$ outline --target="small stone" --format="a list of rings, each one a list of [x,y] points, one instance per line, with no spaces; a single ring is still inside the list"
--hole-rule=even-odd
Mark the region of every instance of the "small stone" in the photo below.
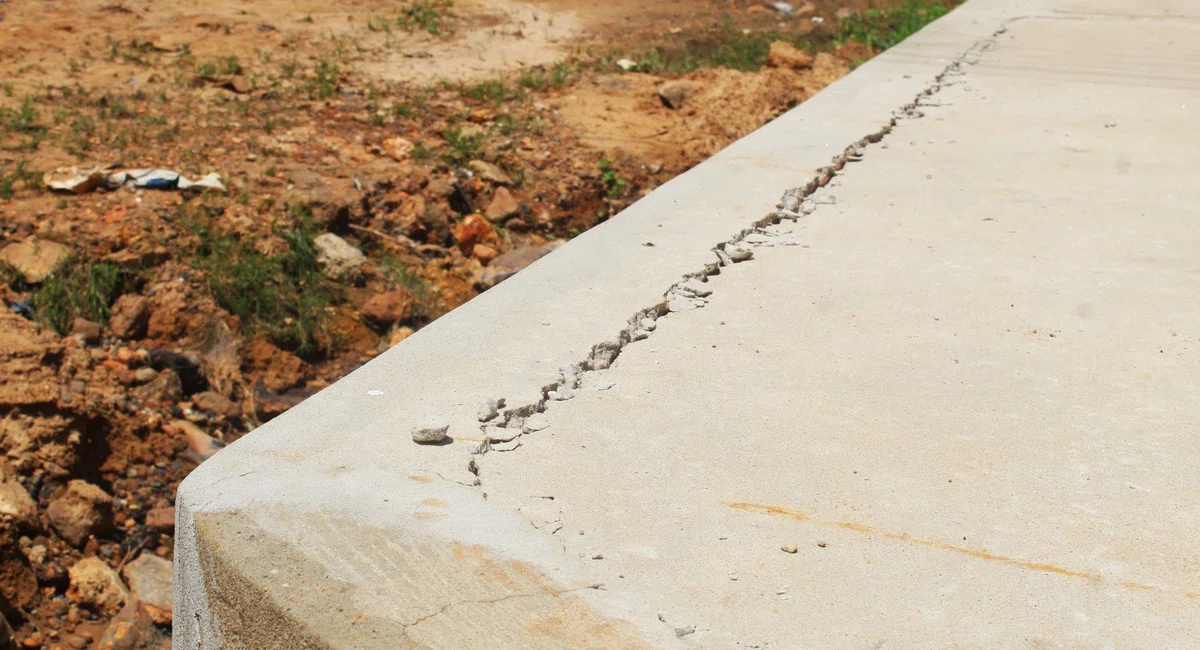
[[[793,544],[787,544],[780,547],[783,552],[791,554],[794,554],[798,552],[798,547]]]
[[[111,621],[97,644],[101,650],[164,650],[170,647],[170,641],[158,631],[148,613],[135,602],[130,601]]]
[[[63,538],[76,547],[81,546],[91,536],[105,533],[112,529],[113,514],[112,510],[113,498],[97,486],[82,480],[75,479],[70,481],[66,487],[59,490],[51,499],[46,511],[50,524]]]
[[[145,335],[149,321],[150,312],[147,298],[134,294],[125,294],[118,298],[112,308],[109,320],[109,327],[115,336],[124,340],[130,340],[140,338]]]
[[[164,370],[155,375],[151,381],[130,391],[133,397],[143,402],[159,403],[166,402],[179,402],[183,396],[183,386],[178,374],[170,370]],[[151,369],[141,368],[135,374],[135,380],[142,371]]]
[[[181,436],[186,440],[190,453],[199,460],[203,461],[215,454],[223,447],[224,443],[209,435],[195,424],[185,420],[175,420],[163,425],[163,430],[168,433]]]
[[[603,560],[605,556],[601,553],[594,553],[591,555],[591,559],[596,560]]]
[[[472,256],[482,264],[487,264],[497,257],[500,253],[494,248],[485,244],[476,244],[472,251]]]
[[[768,66],[798,69],[811,67],[814,60],[812,56],[790,44],[782,41],[775,41],[770,46],[767,59]]]
[[[453,237],[464,255],[470,255],[475,244],[482,243],[490,245],[498,242],[498,238],[492,225],[480,215],[472,214],[467,216],[453,228]]]
[[[313,244],[316,251],[316,261],[322,273],[331,279],[338,280],[345,280],[356,276],[366,260],[365,255],[359,250],[337,235],[330,233],[324,233],[313,238]]]
[[[93,556],[80,560],[68,570],[70,585],[67,597],[79,604],[91,607],[99,611],[110,615],[116,612],[130,600],[128,592],[118,574],[101,559]]]
[[[66,636],[64,640],[68,646],[76,650],[85,650],[90,645],[90,641],[86,638],[79,635],[73,634]]]
[[[485,211],[485,215],[488,220],[494,222],[502,221],[519,213],[520,209],[520,204],[507,188],[501,187],[495,191],[492,198]]]
[[[409,320],[413,316],[418,300],[412,292],[402,287],[398,287],[390,291],[374,295],[363,304],[360,310],[363,321],[384,331],[397,323]]]
[[[192,402],[195,407],[205,412],[221,417],[236,417],[239,413],[237,405],[227,398],[219,393],[211,391],[206,391],[195,394],[191,398]]]
[[[100,339],[102,332],[102,328],[98,323],[82,318],[77,317],[74,321],[70,333],[86,343],[95,343]]]
[[[0,517],[11,519],[20,529],[29,529],[37,526],[37,505],[28,492],[17,479],[17,475],[6,462],[0,460]]]
[[[23,648],[32,649],[42,648],[43,644],[43,635],[39,632],[34,632],[22,640],[21,645]]]
[[[681,638],[695,633],[695,626],[688,626],[676,628],[675,627],[674,631],[677,637]]]
[[[139,385],[148,383],[158,377],[158,372],[152,368],[148,367],[137,368],[133,375],[134,382]]]
[[[821,548],[825,548],[827,547],[827,543],[823,541],[818,541],[817,546]]]
[[[509,175],[497,165],[479,160],[474,160],[468,163],[468,168],[477,174],[480,179],[493,184],[507,186],[513,185],[513,181]]]
[[[175,526],[175,507],[165,507],[153,508],[147,511],[144,521],[145,527],[152,532],[164,534],[172,534]]]
[[[160,625],[170,624],[173,604],[172,578],[173,562],[148,553],[142,553],[138,558],[124,567],[121,573],[137,598],[142,604],[153,621]]]
[[[416,443],[424,444],[441,442],[447,438],[449,424],[440,420],[428,420],[413,428],[412,433],[412,438]]]
[[[388,156],[399,162],[407,159],[415,146],[412,142],[399,136],[386,139],[382,142],[382,147]]]
[[[22,275],[25,281],[36,284],[45,280],[71,253],[70,247],[57,242],[33,238],[6,246],[0,250],[0,262],[10,266]]]
[[[563,242],[557,241],[540,246],[524,246],[516,248],[500,255],[490,262],[479,283],[481,289],[487,289],[510,277],[560,246]]]
[[[637,67],[637,63],[631,59],[623,58],[616,61],[616,65],[625,71],[630,71]]]
[[[696,87],[693,83],[680,80],[667,82],[659,86],[657,90],[658,94],[664,105],[672,109],[678,110],[684,105],[694,92]]]

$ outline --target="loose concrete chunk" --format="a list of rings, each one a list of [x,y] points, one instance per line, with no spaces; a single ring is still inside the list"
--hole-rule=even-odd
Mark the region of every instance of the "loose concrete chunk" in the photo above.
[[[487,422],[493,419],[499,414],[499,410],[504,407],[505,403],[504,397],[498,399],[488,396],[483,398],[482,402],[477,412],[477,417],[480,422]]]
[[[522,428],[509,427],[490,426],[486,428],[485,435],[489,442],[508,442],[513,440],[522,434]]]
[[[730,244],[724,247],[725,252],[734,263],[745,261],[751,259],[753,256],[753,251],[739,244]]]
[[[98,557],[93,556],[80,560],[68,570],[70,585],[68,597],[81,604],[92,607],[99,611],[111,614],[116,613],[129,599],[129,594],[118,574],[106,563]]]
[[[412,434],[412,438],[416,443],[424,444],[441,442],[447,438],[449,428],[449,424],[443,420],[433,419],[429,419],[413,428]]]

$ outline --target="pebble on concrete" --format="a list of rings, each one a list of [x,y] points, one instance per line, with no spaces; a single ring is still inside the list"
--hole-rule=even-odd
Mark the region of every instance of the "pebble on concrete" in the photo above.
[[[449,424],[443,421],[437,420],[428,420],[412,428],[412,438],[414,442],[422,444],[436,443],[445,440],[448,434]]]
[[[786,544],[780,547],[782,551],[790,554],[794,554],[798,552],[798,547],[793,544]]]

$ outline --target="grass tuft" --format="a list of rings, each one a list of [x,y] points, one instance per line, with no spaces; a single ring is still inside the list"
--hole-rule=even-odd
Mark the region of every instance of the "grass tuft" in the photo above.
[[[124,291],[128,279],[124,271],[117,265],[109,262],[90,262],[77,258],[70,258],[46,278],[33,294],[31,300],[36,320],[63,336],[69,331],[75,318],[83,318],[104,324],[109,317],[111,305]]]

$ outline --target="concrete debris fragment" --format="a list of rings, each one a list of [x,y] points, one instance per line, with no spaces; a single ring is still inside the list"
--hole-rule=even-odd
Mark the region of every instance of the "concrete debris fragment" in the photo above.
[[[780,547],[783,552],[791,554],[794,554],[798,552],[798,547],[793,544],[786,544]]]
[[[550,424],[547,417],[544,413],[536,413],[526,418],[521,427],[522,431],[529,433],[540,431],[547,428]]]
[[[412,438],[414,442],[424,444],[441,442],[447,438],[449,428],[449,424],[443,420],[435,418],[428,418],[413,428],[412,433]]]
[[[485,396],[477,411],[477,417],[480,422],[487,422],[493,419],[498,415],[500,411],[505,405],[505,399],[501,398],[497,399],[490,396]]]
[[[693,634],[696,631],[695,626],[689,625],[690,626],[680,627],[674,629],[675,635],[680,638]]]
[[[625,71],[629,71],[633,70],[637,67],[637,63],[635,61],[625,58],[623,58],[616,61],[616,65]]]
[[[522,433],[522,429],[513,427],[487,426],[485,432],[485,436],[488,442],[509,442],[519,437]]]
[[[510,442],[491,445],[491,450],[499,452],[505,452],[512,451],[522,446],[522,443],[518,438]]]
[[[749,249],[738,244],[730,244],[725,246],[724,250],[734,263],[750,260],[753,256],[753,252]]]

